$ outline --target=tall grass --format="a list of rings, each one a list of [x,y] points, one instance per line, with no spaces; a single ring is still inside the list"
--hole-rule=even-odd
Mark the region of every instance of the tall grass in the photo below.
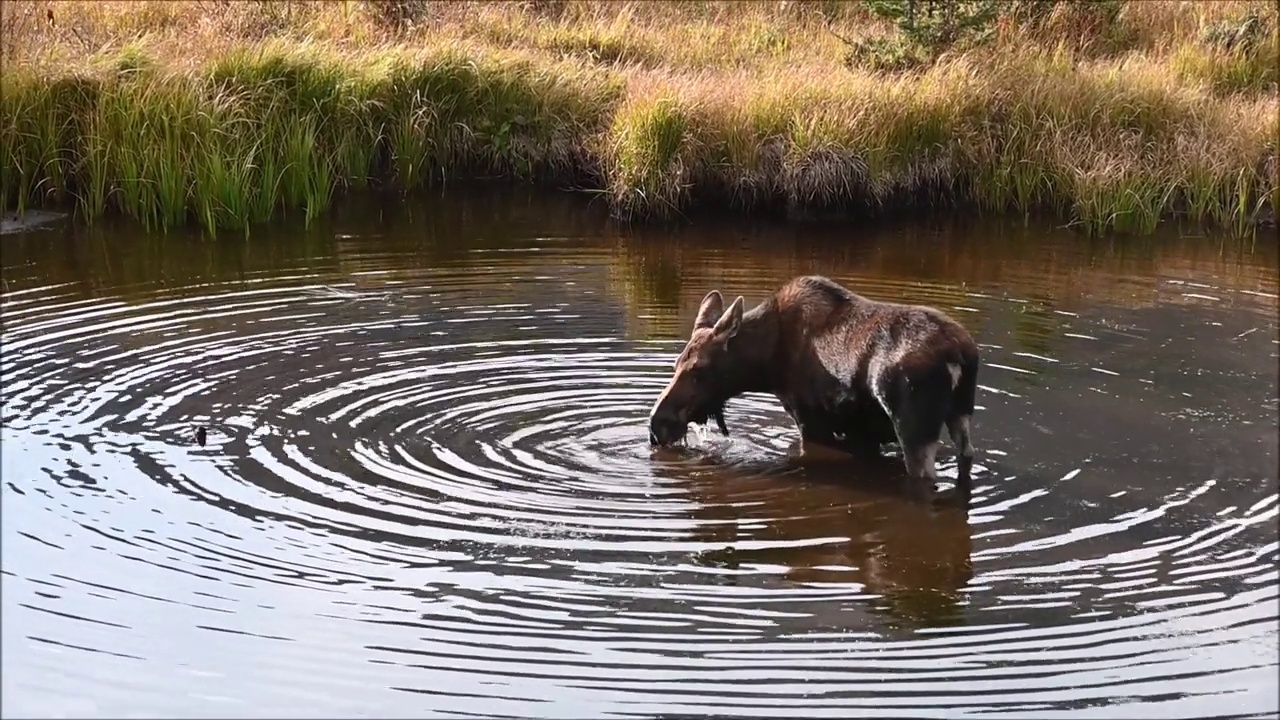
[[[22,209],[33,201],[73,198],[89,220],[115,210],[161,230],[193,218],[211,231],[220,228],[244,229],[280,210],[301,209],[309,219],[326,209],[335,190],[378,181],[408,191],[437,179],[466,174],[514,175],[535,179],[568,177],[583,167],[579,141],[599,132],[608,98],[620,89],[602,73],[539,65],[511,58],[478,58],[450,50],[421,53],[388,51],[356,59],[332,57],[321,48],[275,43],[231,53],[193,73],[137,72],[91,74],[49,83],[46,76],[28,70],[7,74],[0,81],[0,142],[8,167],[1,186],[5,203]]]
[[[1069,8],[1031,29],[1003,27],[994,44],[944,55],[935,65],[899,73],[848,65],[845,37],[888,32],[851,3],[500,3],[419,3],[406,27],[382,28],[360,3],[50,3],[63,30],[15,25],[11,18],[40,18],[44,3],[8,0],[0,84],[0,197],[8,208],[71,201],[86,219],[119,212],[160,231],[194,220],[209,230],[247,228],[280,212],[322,213],[341,190],[381,187],[407,192],[451,178],[489,176],[600,186],[625,218],[666,217],[713,200],[742,208],[893,210],[974,205],[992,212],[1054,212],[1092,230],[1148,233],[1171,214],[1247,232],[1260,209],[1278,210],[1275,11],[1268,2],[1129,3],[1105,34]],[[1239,28],[1271,34],[1246,46],[1232,24],[1250,13],[1262,19]]]

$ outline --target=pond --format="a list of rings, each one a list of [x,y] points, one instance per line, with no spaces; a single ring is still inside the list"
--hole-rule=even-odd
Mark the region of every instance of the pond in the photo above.
[[[3,711],[4,715],[512,717],[800,716],[1272,717],[1278,702],[1277,251],[1273,238],[1249,244],[1169,233],[1142,241],[1094,240],[1042,223],[917,219],[908,224],[778,224],[702,218],[678,227],[619,227],[581,196],[487,189],[407,202],[348,203],[309,229],[288,221],[243,237],[146,236],[124,225],[48,228],[3,236],[3,388]],[[728,404],[729,434],[694,432],[686,449],[652,450],[644,423],[708,289],[755,304],[789,277],[818,272],[870,297],[931,304],[961,320],[982,346],[971,507],[921,507],[893,489],[901,465],[890,445],[881,465],[800,447],[796,431],[772,396],[746,395]],[[955,478],[954,450],[944,442],[939,474]]]

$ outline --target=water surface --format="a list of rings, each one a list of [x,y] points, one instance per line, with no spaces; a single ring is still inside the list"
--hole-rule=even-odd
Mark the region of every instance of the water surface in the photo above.
[[[1277,255],[1274,241],[1248,246],[1171,233],[1140,242],[1091,241],[1048,226],[934,221],[891,227],[765,225],[702,220],[692,228],[619,229],[579,198],[491,192],[400,205],[350,206],[309,230],[288,222],[243,238],[145,237],[126,227],[48,230],[2,237],[3,714],[13,716],[280,716],[515,717],[794,716],[1271,717],[1278,711]],[[983,347],[972,508],[919,508],[894,491],[899,459],[861,465],[834,453],[801,452],[794,429],[771,396],[749,395],[729,404],[730,437],[694,435],[687,450],[651,451],[643,424],[704,294],[712,287],[755,303],[789,276],[819,271],[870,297],[934,304],[966,323]],[[954,479],[954,454],[945,446],[940,473]]]

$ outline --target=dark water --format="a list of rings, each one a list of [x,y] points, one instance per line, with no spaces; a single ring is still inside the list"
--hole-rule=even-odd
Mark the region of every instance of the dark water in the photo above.
[[[1278,711],[1277,254],[1274,239],[1244,249],[1215,239],[1167,237],[1124,245],[1014,224],[920,225],[898,229],[779,228],[706,222],[696,229],[619,230],[582,201],[491,193],[416,206],[348,208],[309,232],[289,225],[244,240],[147,239],[121,227],[3,236],[3,713],[7,716],[408,716],[563,717],[733,715],[777,716],[1270,717]],[[748,396],[729,404],[730,439],[708,434],[686,451],[650,452],[643,423],[703,294],[712,287],[756,301],[790,275],[820,271],[870,296],[935,304],[964,321],[984,347],[973,508],[926,510],[892,492],[896,458],[872,466],[798,450],[795,432],[772,397]],[[206,445],[194,442],[194,426],[208,426]],[[955,477],[949,446],[940,471]]]

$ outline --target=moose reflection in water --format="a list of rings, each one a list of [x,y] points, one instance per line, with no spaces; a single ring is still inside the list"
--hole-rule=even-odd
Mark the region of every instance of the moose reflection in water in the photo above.
[[[676,360],[673,375],[649,413],[649,438],[653,445],[670,445],[684,438],[689,422],[701,424],[713,418],[724,435],[729,433],[723,417],[725,402],[745,392],[773,393],[795,422],[805,442],[844,448],[860,456],[878,456],[881,444],[897,442],[901,447],[912,493],[921,500],[932,496],[937,478],[935,465],[940,433],[945,425],[959,454],[956,492],[964,500],[970,495],[973,452],[970,436],[979,362],[978,349],[969,332],[945,314],[933,308],[876,301],[859,296],[827,278],[817,275],[794,278],[746,313],[741,295],[725,310],[721,292],[712,289],[703,300],[686,345]]]
[[[962,590],[973,577],[971,528],[966,507],[946,506],[937,507],[912,501],[900,491],[900,461],[894,456],[850,458],[844,454],[821,446],[802,449],[798,440],[784,459],[744,465],[727,464],[712,455],[690,448],[659,448],[653,452],[655,474],[679,481],[696,505],[697,540],[716,549],[701,553],[696,560],[705,565],[731,568],[755,564],[783,566],[785,582],[809,585],[860,585],[859,597],[870,607],[887,615],[888,624],[910,628],[952,626],[964,623]],[[848,538],[820,544],[789,545],[817,538]],[[742,541],[761,541],[765,548],[741,549]],[[833,625],[847,626],[847,620],[832,620]]]

